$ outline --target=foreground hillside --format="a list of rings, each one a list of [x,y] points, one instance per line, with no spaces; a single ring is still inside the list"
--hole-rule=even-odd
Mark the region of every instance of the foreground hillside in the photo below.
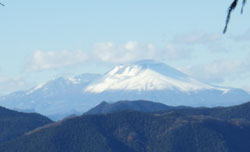
[[[1,145],[0,150],[2,152],[59,152],[116,152],[200,152],[249,152],[250,146],[250,124],[248,121],[240,120],[225,120],[214,118],[209,116],[195,115],[184,115],[177,112],[171,112],[160,114],[152,114],[128,111],[121,112],[103,115],[85,115],[69,119],[56,123],[47,126],[30,132],[23,136],[12,141]]]
[[[10,110],[0,107],[0,143],[5,142],[9,140],[13,139],[24,134],[24,133],[47,124],[52,123],[52,121],[45,117],[38,114],[32,113],[29,114],[25,113],[18,112]]]

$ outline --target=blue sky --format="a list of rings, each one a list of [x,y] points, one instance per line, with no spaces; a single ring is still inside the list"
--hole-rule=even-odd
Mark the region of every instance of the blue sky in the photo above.
[[[0,95],[4,94],[20,89],[25,89],[41,82],[60,76],[70,76],[88,72],[101,73],[105,72],[115,65],[142,59],[152,59],[162,61],[183,71],[201,80],[214,84],[250,89],[250,74],[248,71],[250,63],[249,59],[250,55],[250,25],[249,21],[250,15],[250,8],[248,4],[246,7],[245,15],[239,15],[239,9],[234,12],[230,26],[227,35],[221,35],[224,24],[227,8],[231,1],[225,0],[218,1],[214,0],[201,1],[199,0],[179,1],[159,0],[129,0],[125,1],[109,0],[102,1],[98,0],[83,0],[65,1],[53,0],[54,1],[45,0],[41,1],[21,0],[0,0],[7,5],[0,8],[0,16],[1,20],[0,29]]]

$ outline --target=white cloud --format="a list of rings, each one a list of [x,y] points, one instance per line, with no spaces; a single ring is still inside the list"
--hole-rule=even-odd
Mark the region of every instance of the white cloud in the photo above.
[[[125,63],[146,59],[161,60],[179,60],[186,59],[190,57],[192,53],[192,51],[184,46],[180,45],[170,44],[165,45],[165,47],[157,47],[151,43],[140,43],[136,41],[129,41],[125,43],[117,44],[112,42],[108,42],[98,43],[94,44],[92,50],[87,51],[35,51],[28,59],[26,66],[26,71],[41,71],[46,70],[57,69],[77,65],[85,63],[89,61],[105,63],[112,63],[116,64]]]
[[[124,46],[125,49],[129,51],[129,50],[132,51],[136,49],[138,49],[139,44],[137,43],[139,42],[133,41],[129,41],[131,42],[127,42]]]
[[[215,34],[206,34],[202,33],[200,34],[190,34],[177,37],[162,47],[161,46],[157,46],[151,43],[142,43],[135,41],[129,41],[125,43],[120,44],[111,42],[107,42],[97,43],[93,45],[92,50],[84,51],[35,51],[29,59],[26,70],[31,71],[36,71],[56,69],[79,64],[86,63],[86,61],[100,62],[111,63],[115,63],[115,64],[131,62],[144,59],[163,60],[168,60],[172,61],[181,60],[186,60],[191,59],[194,52],[199,51],[195,46],[200,45],[206,46],[210,50],[222,50],[225,48],[217,43],[221,40],[221,37]],[[199,49],[200,52],[200,46]]]
[[[181,43],[196,44],[205,44],[213,42],[216,42],[222,39],[222,36],[217,34],[200,33],[191,33],[189,34],[183,35],[175,37],[174,41]]]
[[[156,48],[153,44],[141,44],[135,41],[130,41],[126,43],[118,45],[112,42],[98,43],[94,45],[94,50],[93,57],[97,60],[102,62],[117,63],[122,63],[129,62],[142,59],[153,59],[158,57],[156,55],[158,50]]]
[[[250,39],[250,29],[247,30],[247,31],[240,35],[234,36],[230,37],[237,42],[248,42]]]
[[[104,62],[119,63],[124,63],[139,60],[145,59],[164,60],[162,59],[176,60],[183,59],[190,56],[191,53],[192,52],[183,47],[177,46],[173,44],[168,44],[164,47],[161,48],[154,45],[150,43],[144,44],[134,41],[130,41],[126,43],[119,45],[116,44],[111,42],[99,43],[94,46],[94,51],[93,56],[94,56],[96,60]]]
[[[14,78],[6,76],[0,75],[0,96],[14,91],[19,90],[27,89],[27,88],[31,86],[22,78],[18,77],[19,78]]]
[[[81,63],[86,62],[88,58],[87,54],[86,54],[82,51],[35,51],[29,59],[28,63],[26,67],[26,70],[31,71],[35,71],[46,70],[55,69],[67,66],[69,66]]]
[[[230,79],[232,80],[241,79],[241,77],[246,73],[249,64],[245,61],[237,60],[231,60],[223,59],[225,60],[220,59],[222,60],[216,60],[210,63],[200,65],[196,65],[184,68],[182,70],[195,77],[201,80],[211,83],[222,83],[227,80]]]
[[[163,52],[159,52],[160,54],[158,55],[166,57],[171,60],[176,60],[187,59],[191,57],[192,53],[195,50],[192,50],[187,47],[181,45],[167,44],[165,48],[161,51]]]
[[[225,45],[226,40],[228,40],[227,37],[224,36],[220,34],[206,33],[200,33],[194,32],[196,33],[191,33],[183,35],[177,36],[173,39],[172,43],[176,44],[180,44],[188,46],[193,46],[191,47],[195,48],[195,46],[200,46],[204,47],[210,52],[225,52],[229,51],[227,46]]]

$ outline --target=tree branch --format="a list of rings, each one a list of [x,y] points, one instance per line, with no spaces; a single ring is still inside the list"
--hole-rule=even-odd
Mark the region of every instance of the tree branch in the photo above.
[[[247,2],[247,0],[243,0],[242,4],[241,13],[242,14],[243,14],[245,5]]]
[[[228,25],[230,21],[232,11],[236,8],[238,1],[239,0],[234,0],[232,4],[230,6],[228,10],[228,12],[226,22],[225,27],[223,31],[224,35],[227,31]]]

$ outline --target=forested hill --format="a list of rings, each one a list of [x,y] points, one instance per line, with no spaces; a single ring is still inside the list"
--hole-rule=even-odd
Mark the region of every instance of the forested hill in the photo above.
[[[239,105],[227,107],[206,108],[198,108],[186,107],[175,109],[171,109],[166,111],[162,111],[158,113],[167,113],[170,111],[175,112],[180,114],[189,115],[201,115],[214,117],[220,119],[227,119],[225,120],[234,119],[242,119],[250,121],[250,102],[247,102],[247,103]]]
[[[0,143],[13,139],[24,134],[24,133],[47,124],[52,123],[52,121],[46,117],[43,116],[38,114],[32,113],[24,113],[18,112],[11,110],[5,109],[7,108],[0,107]]]
[[[95,107],[91,109],[87,112],[84,114],[104,114],[116,112],[128,110],[134,111],[147,112],[152,112],[168,110],[173,109],[177,109],[178,107],[169,106],[165,105],[165,104],[148,101],[142,100],[139,100],[135,101],[121,101],[113,103],[109,103],[104,101]]]
[[[222,152],[249,152],[250,146],[250,122],[243,120],[224,120],[208,116],[196,115],[188,115],[172,112],[160,114],[153,114],[128,111],[114,113],[103,115],[85,115],[65,120],[32,132],[13,141],[0,145],[0,151],[3,152],[60,152],[77,152],[81,151],[88,152],[171,152]]]

